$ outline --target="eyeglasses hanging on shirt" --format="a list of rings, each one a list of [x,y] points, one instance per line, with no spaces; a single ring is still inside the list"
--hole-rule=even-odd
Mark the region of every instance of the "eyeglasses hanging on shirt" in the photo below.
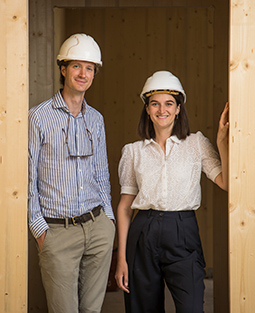
[[[76,125],[74,124],[76,123],[71,123],[71,127],[70,126],[70,112],[68,115],[67,128],[66,133],[64,128],[62,128],[62,130],[65,135],[65,142],[64,142],[67,147],[68,155],[71,157],[85,157],[92,156],[93,154],[93,144],[92,135],[90,131],[88,130],[85,119],[84,114],[82,109],[82,118],[84,122],[85,128],[86,131],[82,131],[81,124],[80,125],[77,118]]]

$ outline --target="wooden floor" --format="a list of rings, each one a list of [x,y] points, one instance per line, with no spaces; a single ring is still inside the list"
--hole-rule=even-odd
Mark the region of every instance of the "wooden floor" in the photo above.
[[[101,313],[123,313],[125,312],[124,308],[124,304],[123,293],[119,290],[120,291],[111,292],[107,292]],[[206,279],[205,282],[205,298],[204,313],[213,313],[213,280],[210,279]],[[166,313],[174,313],[175,311],[174,305],[171,296],[167,290],[166,293]]]

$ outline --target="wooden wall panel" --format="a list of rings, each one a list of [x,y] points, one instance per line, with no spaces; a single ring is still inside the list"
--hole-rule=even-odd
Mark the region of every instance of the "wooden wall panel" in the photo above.
[[[191,130],[194,132],[199,130],[210,139],[213,144],[213,135],[217,130],[217,124],[213,125],[213,107],[214,101],[213,84],[214,52],[213,48],[214,44],[214,10],[212,6],[211,8],[195,8],[189,9],[187,16],[186,30],[186,34],[187,45],[185,51],[186,58],[185,63],[188,68],[186,72],[186,81],[188,93],[187,96],[187,109],[189,116]],[[213,183],[202,175],[202,202],[197,214],[207,266],[208,277],[212,275],[213,263],[213,211],[214,207],[213,198]],[[182,62],[179,60],[178,64]]]
[[[114,7],[118,6],[118,2],[120,1],[117,0],[85,0],[85,7]]]
[[[53,17],[51,5],[50,1],[43,1],[31,0],[29,7],[30,24],[29,25],[29,53],[30,75],[29,85],[30,99],[30,106],[33,106],[45,100],[45,97],[50,97],[53,90],[53,77],[52,73],[53,67],[53,57],[52,53],[54,48],[53,25]]]
[[[108,136],[108,150],[111,173],[113,206],[115,210],[119,199],[119,191],[120,191],[117,172],[121,151],[123,144],[123,140],[129,141],[133,138],[137,138],[137,126],[133,124],[137,123],[138,117],[136,113],[140,111],[140,104],[135,85],[139,80],[144,69],[141,62],[141,55],[144,50],[143,43],[143,35],[144,27],[141,21],[143,21],[146,13],[142,12],[139,20],[133,8],[128,13],[123,9],[113,9],[106,13],[107,18],[105,22],[106,28],[105,33],[106,39],[104,48],[105,52],[105,70],[103,80],[105,88],[105,101],[106,105],[105,112],[106,127]],[[133,49],[136,44],[138,49]],[[140,38],[139,42],[134,38]],[[111,98],[108,103],[108,96]],[[136,23],[133,19],[136,18]],[[110,62],[108,65],[108,59]]]
[[[0,57],[0,81],[1,91],[0,114],[0,199],[1,219],[0,236],[1,240],[0,247],[0,312],[6,313],[21,312],[26,312],[27,308],[27,211],[27,123],[28,93],[28,4],[26,0],[0,1],[0,15],[1,25],[0,38],[1,42]]]
[[[53,61],[54,65],[54,94],[60,87],[60,79],[59,68],[56,61],[56,58],[58,54],[60,46],[64,41],[66,38],[66,32],[67,31],[63,32],[58,31],[64,27],[65,27],[65,13],[64,9],[54,8],[54,57]]]
[[[255,306],[254,288],[255,286],[255,247],[254,243],[255,231],[255,194],[254,189],[255,183],[255,165],[254,161],[255,145],[255,125],[254,121],[255,111],[255,96],[253,91],[255,78],[255,39],[254,35],[255,31],[255,5],[254,1],[248,0],[242,1],[231,1],[230,16],[231,33],[230,34],[230,106],[231,123],[230,144],[230,158],[231,162],[230,171],[230,192],[229,196],[230,208],[230,226],[229,231],[230,247],[229,251],[230,255],[230,301],[231,313],[253,313]]]
[[[145,65],[145,70],[142,74],[142,84],[139,91],[141,92],[143,85],[148,77],[152,75],[155,71],[160,70],[167,70],[172,71],[175,75],[179,75],[173,72],[172,67],[172,48],[167,44],[169,39],[175,37],[175,32],[177,27],[169,27],[168,21],[172,14],[168,9],[156,8],[152,9],[146,9],[146,19],[142,22],[146,25],[145,32],[142,34],[143,38],[143,43],[146,49],[143,53],[142,58]],[[187,10],[183,9],[182,13]],[[170,63],[168,68],[167,63]],[[172,10],[173,13],[176,10]]]
[[[166,67],[171,68],[172,72],[180,78],[186,91],[187,88],[187,81],[186,77],[187,67],[186,61],[188,53],[187,46],[187,36],[186,38],[187,30],[187,17],[189,10],[182,8],[177,8],[173,9],[167,7],[166,12],[167,29],[173,30],[165,39],[167,46],[167,51],[171,52],[166,58]]]
[[[125,7],[131,8],[134,7],[154,7],[154,2],[156,2],[157,1],[149,0],[138,0],[140,1],[132,0],[118,0],[116,4],[118,3],[118,6],[126,8]],[[159,2],[161,2],[160,0]]]
[[[191,127],[192,131],[200,130],[212,140],[217,127],[213,127],[213,65],[214,27],[213,20],[214,8],[177,8],[173,9],[155,8],[144,9],[140,8],[113,9],[72,9],[66,10],[66,24],[71,26],[67,28],[67,36],[77,32],[84,32],[93,35],[101,47],[104,64],[92,87],[88,92],[86,97],[89,102],[103,113],[105,118],[108,142],[108,150],[111,178],[113,205],[116,208],[119,198],[119,188],[117,170],[121,149],[125,143],[138,139],[137,132],[137,125],[143,105],[140,99],[139,95],[146,78],[157,70],[167,69],[180,77],[188,96],[187,108],[190,114]],[[212,271],[213,265],[213,184],[204,179],[203,186],[203,203],[197,215],[200,225],[207,265]]]
[[[213,190],[213,235],[213,266],[214,288],[214,313],[222,313],[229,312],[229,282],[228,259],[228,194],[216,186]],[[229,14],[228,7],[229,1],[215,2],[213,2],[214,12],[214,36],[215,40],[213,49],[214,51],[214,66],[213,89],[214,98],[213,111],[213,125],[218,125],[219,118],[224,105],[228,100],[228,67],[229,19]],[[213,141],[215,144],[217,133],[213,131]]]

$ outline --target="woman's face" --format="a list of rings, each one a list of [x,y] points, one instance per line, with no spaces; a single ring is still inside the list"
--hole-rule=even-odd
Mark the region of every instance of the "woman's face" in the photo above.
[[[175,117],[179,114],[180,110],[179,104],[178,107],[175,99],[172,95],[164,93],[161,94],[157,94],[153,95],[150,97],[148,105],[146,109],[147,113],[150,117],[153,123],[155,131],[168,130],[171,134],[174,123]]]

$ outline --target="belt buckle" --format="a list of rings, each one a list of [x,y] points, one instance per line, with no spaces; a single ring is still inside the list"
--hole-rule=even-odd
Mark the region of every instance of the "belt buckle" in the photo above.
[[[78,224],[75,222],[75,218],[79,216],[77,215],[75,216],[74,216],[71,218],[72,220],[73,225],[76,226]]]

